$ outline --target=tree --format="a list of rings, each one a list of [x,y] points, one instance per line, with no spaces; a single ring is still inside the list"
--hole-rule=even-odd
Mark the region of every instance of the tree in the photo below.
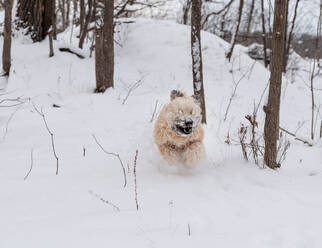
[[[95,29],[95,59],[96,81],[96,93],[103,93],[107,89],[114,86],[114,22],[113,18],[114,6],[114,0],[96,0],[95,3],[96,14]]]
[[[231,57],[233,53],[234,47],[236,43],[238,34],[241,21],[241,20],[243,9],[244,0],[240,0],[238,15],[238,18],[237,23],[233,32],[231,40],[231,46],[228,53],[227,52],[226,57],[230,62]]]
[[[4,38],[3,47],[2,58],[3,76],[9,76],[10,72],[11,62],[11,45],[12,25],[12,14],[13,0],[6,0],[5,5],[5,14],[4,33]]]
[[[194,94],[200,103],[201,108],[202,112],[202,123],[206,123],[206,114],[205,101],[204,90],[203,79],[202,62],[201,39],[200,35],[201,23],[201,0],[192,0],[191,17],[191,44],[192,66],[193,82]]]
[[[34,42],[41,41],[46,37],[51,26],[53,22],[54,0],[18,0],[18,4],[17,15],[18,18],[17,23],[17,27],[27,29],[27,34],[30,34],[32,39]]]
[[[267,53],[266,34],[265,21],[264,4],[264,0],[261,0],[261,11],[262,27],[262,35],[263,45],[264,59],[264,63],[265,69],[268,65]]]
[[[246,37],[247,39],[250,33],[250,31],[253,15],[255,3],[255,0],[252,0],[250,8],[249,15],[247,21]]]
[[[85,18],[85,6],[81,6],[80,9],[81,9],[80,26],[80,31],[79,48],[81,48],[82,50],[86,36],[88,32],[88,26],[90,22],[92,16],[93,0],[88,0],[88,11]],[[83,2],[82,0],[80,4],[84,4],[84,0]],[[84,13],[82,13],[83,11]],[[83,14],[83,18],[82,16]]]
[[[270,65],[271,69],[268,102],[266,106],[264,106],[264,110],[266,114],[264,130],[265,147],[264,158],[264,163],[270,168],[274,169],[280,166],[277,162],[277,141],[279,137],[279,124],[280,102],[281,89],[282,77],[283,66],[284,46],[285,39],[286,11],[287,0],[275,0],[273,32],[272,39],[272,56]]]
[[[298,5],[300,0],[296,0],[296,4],[295,5],[293,18],[291,22],[291,25],[290,30],[288,36],[286,47],[285,55],[284,72],[286,72],[288,61],[289,56],[290,52],[290,49],[293,37],[293,33],[295,25],[295,22],[297,17],[297,13]]]

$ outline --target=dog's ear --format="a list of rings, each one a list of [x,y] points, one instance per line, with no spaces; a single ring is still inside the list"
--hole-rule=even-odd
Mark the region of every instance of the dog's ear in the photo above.
[[[180,91],[176,90],[172,90],[170,96],[171,100],[173,100],[178,97],[183,97],[184,95],[185,94]]]

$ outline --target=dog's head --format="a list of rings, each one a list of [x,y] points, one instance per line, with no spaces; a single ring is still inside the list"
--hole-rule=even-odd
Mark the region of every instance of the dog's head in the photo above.
[[[195,97],[189,96],[179,91],[173,90],[170,95],[171,101],[168,106],[167,120],[170,128],[179,136],[187,136],[191,134],[200,122],[201,118],[201,109],[198,102]]]

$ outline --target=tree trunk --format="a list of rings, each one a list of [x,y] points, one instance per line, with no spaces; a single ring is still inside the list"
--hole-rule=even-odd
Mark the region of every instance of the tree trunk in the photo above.
[[[280,101],[283,65],[284,46],[285,38],[286,10],[287,0],[275,0],[274,19],[272,42],[271,72],[269,91],[268,102],[266,106],[264,106],[264,110],[266,114],[264,132],[265,144],[264,163],[270,168],[274,169],[281,166],[277,163],[277,141],[279,137],[279,123]]]
[[[80,15],[79,19],[80,27],[80,32],[79,36],[80,38],[83,31],[83,27],[85,20],[85,2],[84,0],[80,0]]]
[[[18,6],[17,15],[18,19],[17,22],[17,26],[22,28],[27,29],[27,34],[30,34],[32,39],[34,42],[41,41],[47,36],[50,27],[52,23],[53,14],[52,13],[54,5],[52,0],[18,0]]]
[[[233,34],[232,33],[231,46],[229,51],[226,55],[226,59],[227,58],[229,62],[233,53],[234,47],[236,43],[237,37],[239,30],[243,9],[244,0],[240,0],[238,15],[238,18],[236,27]]]
[[[285,32],[284,43],[284,47],[283,64],[283,72],[286,72],[287,63],[286,59],[287,55],[286,56],[287,46],[287,39],[288,27],[288,23],[289,7],[289,0],[287,0],[286,9],[286,17]]]
[[[206,114],[205,101],[204,90],[203,79],[202,60],[201,39],[200,35],[201,23],[201,0],[192,0],[191,19],[191,44],[192,66],[193,82],[194,94],[200,103],[201,108],[202,112],[202,123],[206,123]]]
[[[96,39],[95,55],[96,57],[95,61],[96,67],[96,88],[95,92],[99,93],[103,93],[107,89],[114,86],[114,22],[113,18],[114,6],[114,0],[97,0],[96,3],[96,7],[97,13],[95,29],[96,35],[95,39]]]
[[[288,62],[289,55],[290,53],[290,49],[293,37],[293,32],[297,15],[297,11],[299,2],[301,0],[296,0],[296,2],[294,12],[293,19],[292,19],[290,31],[288,36],[286,50],[285,55],[286,53],[285,62],[285,66],[284,71],[286,71]]]
[[[80,35],[79,44],[79,48],[83,49],[83,44],[85,39],[88,32],[88,26],[91,20],[92,15],[93,1],[94,0],[88,0],[88,12],[85,19],[84,24],[83,22]]]
[[[261,10],[262,26],[262,35],[263,45],[264,59],[264,63],[266,69],[268,65],[267,52],[266,35],[265,21],[264,6],[264,0],[261,0]]]
[[[191,4],[191,0],[186,0],[186,1],[183,7],[183,24],[186,25],[187,25],[189,12],[190,10]]]
[[[12,21],[12,14],[13,0],[6,0],[5,5],[5,13],[4,32],[4,36],[3,47],[2,58],[3,76],[9,76],[10,72],[11,62],[11,49]]]
[[[250,10],[247,22],[246,37],[247,38],[248,38],[250,31],[251,25],[253,14],[255,4],[255,0],[252,0],[250,8]]]

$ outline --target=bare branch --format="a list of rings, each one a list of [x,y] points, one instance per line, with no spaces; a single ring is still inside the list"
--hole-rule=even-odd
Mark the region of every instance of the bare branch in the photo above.
[[[298,137],[293,133],[281,127],[279,127],[280,130],[294,137],[296,141],[297,140],[300,141],[307,145],[311,147],[314,145],[308,141],[305,140]]]
[[[51,143],[53,154],[56,160],[56,173],[54,174],[58,175],[59,165],[59,159],[56,152],[55,144],[54,139],[54,135],[52,131],[51,131],[49,127],[46,119],[45,114],[44,114],[42,109],[40,110],[39,111],[33,102],[33,106],[35,110],[42,118],[45,125],[46,129],[49,134],[51,138]]]
[[[92,134],[92,136],[94,139],[96,143],[101,149],[103,152],[109,155],[111,155],[117,158],[119,161],[122,168],[123,173],[124,177],[124,185],[123,187],[125,188],[127,184],[127,180],[125,168],[123,163],[121,159],[119,154],[111,152],[109,152],[106,150],[104,148],[99,142],[94,134]]]
[[[30,168],[27,174],[25,175],[24,180],[26,180],[31,172],[33,167],[33,149],[31,149],[31,155],[30,153],[31,158],[30,156],[31,159]]]
[[[100,201],[104,203],[112,206],[114,210],[119,211],[120,211],[120,208],[114,204],[109,201],[105,199],[101,196],[95,193],[91,190],[88,192],[93,196],[100,200]]]
[[[139,210],[139,207],[137,195],[138,195],[137,192],[137,180],[136,169],[138,154],[138,150],[136,150],[136,153],[134,161],[134,165],[133,170],[134,178],[135,194],[136,209]]]

